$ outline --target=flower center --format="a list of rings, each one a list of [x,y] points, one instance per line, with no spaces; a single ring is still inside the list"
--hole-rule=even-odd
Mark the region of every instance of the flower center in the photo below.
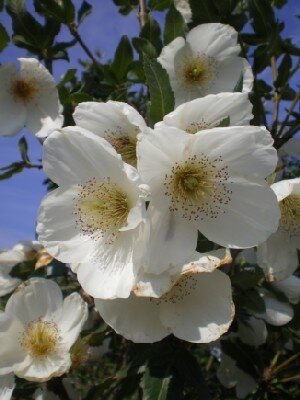
[[[170,175],[166,175],[164,185],[166,189],[165,195],[169,196],[171,201],[169,207],[170,211],[180,212],[182,217],[191,220],[203,219],[205,217],[215,218],[223,211],[221,206],[230,203],[232,191],[227,188],[226,183],[228,179],[228,167],[221,164],[222,160],[221,157],[211,160],[203,154],[191,157],[180,163],[175,163],[173,167]]]
[[[11,89],[11,93],[13,97],[16,101],[20,101],[26,104],[34,98],[36,94],[38,89],[37,88],[35,81],[32,79],[19,78],[12,82]]]
[[[122,136],[120,137],[112,137],[108,139],[110,143],[121,156],[124,162],[125,162],[133,166],[137,166],[136,147],[136,140],[132,140],[127,136]]]
[[[279,203],[281,212],[281,219],[280,224],[282,228],[288,231],[291,235],[295,235],[300,233],[300,195],[290,195],[285,198]]]
[[[48,321],[42,321],[40,318],[27,324],[26,328],[22,335],[21,344],[25,351],[33,357],[47,356],[54,352],[57,344],[60,338],[57,326],[54,322]]]
[[[198,55],[198,56],[188,59],[185,63],[183,67],[182,72],[184,82],[188,85],[195,86],[203,86],[209,84],[214,79],[215,75],[215,61],[210,57],[203,55]]]
[[[74,213],[76,217],[76,221],[83,233],[88,235],[95,239],[109,235],[112,240],[116,235],[117,231],[126,224],[127,219],[130,209],[130,207],[127,195],[124,191],[115,184],[110,182],[108,178],[106,182],[98,183],[94,177],[85,184],[81,186],[81,190],[76,201],[74,209]]]
[[[186,132],[192,134],[198,133],[197,132],[208,128],[212,128],[213,127],[212,125],[207,123],[202,119],[200,120],[202,121],[194,122],[190,123],[185,129]]]

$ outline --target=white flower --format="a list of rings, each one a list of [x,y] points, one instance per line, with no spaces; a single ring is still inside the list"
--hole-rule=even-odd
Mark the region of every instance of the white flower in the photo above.
[[[1,376],[0,377],[0,399],[3,400],[9,400],[11,399],[13,390],[15,385],[14,376],[13,374],[9,374]]]
[[[245,397],[256,389],[257,384],[253,378],[238,367],[233,359],[222,352],[221,358],[221,362],[220,366],[217,371],[217,377],[223,386],[229,388],[236,387],[236,392],[237,398],[241,399]]]
[[[267,290],[262,287],[259,291],[260,295],[263,299],[265,303],[266,310],[262,313],[256,313],[256,317],[264,319],[268,323],[275,326],[281,326],[286,324],[291,321],[294,315],[293,308],[287,303],[278,300],[274,294]]]
[[[5,312],[0,314],[0,338],[2,345],[0,349],[0,374],[14,373],[19,377],[33,381],[46,381],[55,376],[60,376],[69,370],[71,363],[69,350],[76,340],[87,317],[87,304],[83,301],[78,293],[73,293],[63,300],[62,293],[59,287],[55,282],[40,278],[32,278],[17,289],[7,302]]]
[[[169,76],[171,85],[174,92],[176,106],[196,98],[205,96],[210,93],[233,92],[239,81],[243,78],[243,91],[248,92],[252,89],[253,77],[251,68],[246,59],[239,57],[241,49],[237,42],[237,33],[231,26],[218,23],[208,23],[199,25],[193,29],[187,34],[186,39],[178,37],[169,44],[163,48],[162,52],[158,60],[167,71]]]
[[[143,224],[145,207],[137,171],[129,165],[122,162],[121,158],[107,141],[79,127],[69,127],[57,132],[52,133],[45,142],[43,164],[46,172],[51,179],[58,184],[59,188],[48,194],[41,204],[37,227],[39,238],[50,254],[62,262],[81,264],[76,266],[79,281],[87,293],[95,297],[113,298],[117,296],[124,297],[128,296],[135,280],[136,266],[134,260],[134,247],[138,245],[139,232]]]
[[[297,250],[300,249],[300,178],[288,180],[283,180],[272,185],[271,188],[277,196],[281,212],[281,218],[278,230],[269,237],[267,241],[257,248],[257,263],[264,270],[267,280],[272,281],[282,280],[288,277],[295,271],[299,264]]]
[[[184,273],[180,275],[174,280],[164,281],[163,288],[159,283],[159,274],[149,285],[149,274],[145,280],[145,286],[139,285],[128,299],[117,299],[109,300],[95,299],[95,305],[104,321],[118,333],[135,342],[150,343],[158,341],[172,333],[177,337],[190,342],[205,343],[218,339],[230,326],[234,313],[234,307],[232,301],[230,280],[226,274],[217,270],[212,270],[212,266],[204,263],[201,259],[183,267]],[[151,297],[154,292],[161,297]]]
[[[272,283],[272,286],[276,289],[284,293],[287,298],[288,298],[289,302],[293,304],[297,304],[299,302],[300,298],[300,278],[299,278],[294,275],[292,275],[287,278],[278,282],[276,282]]]
[[[183,130],[189,133],[195,133],[204,129],[217,127],[221,123],[228,119],[228,125],[235,125],[239,126],[248,125],[250,121],[253,117],[252,112],[252,106],[246,93],[221,93],[216,95],[208,95],[180,105],[175,110],[164,117],[163,121],[156,124],[155,127],[173,126]]]
[[[191,22],[192,18],[192,13],[189,2],[188,0],[174,0],[174,4],[176,8],[182,15],[186,23],[187,23]]]
[[[37,241],[22,241],[15,245],[12,249],[4,250],[0,252],[0,296],[4,296],[11,292],[20,284],[21,280],[17,278],[12,278],[10,275],[12,269],[16,264],[33,259],[34,259],[37,253],[42,247]]]
[[[61,127],[63,120],[55,82],[52,76],[42,64],[38,60],[31,58],[19,58],[20,66],[20,72],[13,63],[3,64],[0,68],[0,135],[11,136],[19,132],[25,126],[33,133],[40,137],[44,137],[53,130]]]
[[[276,197],[265,181],[265,177],[271,173],[276,166],[277,158],[270,134],[262,127],[245,126],[207,129],[192,135],[173,127],[159,127],[142,134],[138,142],[138,167],[142,178],[151,189],[151,203],[154,208],[173,214],[169,226],[169,236],[176,238],[174,233],[179,229],[191,229],[195,243],[198,230],[210,240],[225,247],[240,248],[251,247],[263,241],[278,228],[279,210]],[[181,249],[181,242],[176,245]]]
[[[80,103],[76,108],[73,117],[77,125],[90,131],[97,135],[106,139],[122,157],[123,161],[136,167],[136,147],[137,135],[142,128],[146,127],[146,124],[142,116],[132,107],[125,103],[113,101],[108,101],[107,103],[87,102]]]

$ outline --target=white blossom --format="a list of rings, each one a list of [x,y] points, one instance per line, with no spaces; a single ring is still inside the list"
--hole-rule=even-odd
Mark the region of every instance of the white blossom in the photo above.
[[[137,135],[146,124],[142,116],[131,106],[125,103],[113,101],[109,101],[105,103],[93,102],[84,102],[79,104],[76,108],[73,117],[77,125],[88,130],[101,137],[109,141],[110,143],[122,157],[123,161],[136,167],[136,147]]]
[[[145,207],[143,197],[144,193],[136,169],[122,162],[121,158],[107,141],[80,127],[69,127],[51,134],[45,142],[43,163],[45,171],[52,180],[60,187],[48,194],[41,204],[37,227],[39,239],[51,255],[63,262],[76,264],[76,270],[79,281],[87,293],[93,296],[106,298],[127,297],[135,281],[136,269],[134,250],[138,245],[138,238],[143,225]]]
[[[208,257],[206,257],[206,262],[202,259],[186,265],[182,268],[182,272],[168,281],[165,274],[153,276],[146,275],[145,279],[138,284],[128,299],[115,299],[109,300],[95,299],[95,305],[104,321],[114,329],[117,333],[134,342],[150,343],[158,341],[172,333],[177,337],[190,342],[201,343],[207,343],[217,339],[228,330],[234,315],[234,307],[232,301],[230,280],[227,275],[220,271],[215,269],[218,265],[213,266]]]
[[[197,229],[210,240],[225,247],[240,248],[251,247],[266,240],[266,238],[278,228],[279,210],[276,197],[265,181],[265,177],[273,171],[276,165],[277,157],[270,134],[262,127],[245,126],[207,129],[192,135],[173,127],[157,127],[139,136],[138,148],[138,166],[141,177],[151,189],[151,205],[162,212],[168,212],[172,215],[168,228],[168,235],[176,240],[175,232],[181,229],[192,230],[190,237],[196,249]],[[179,241],[174,246],[182,247]]]
[[[192,13],[189,2],[188,0],[174,0],[174,4],[177,10],[181,13],[183,17],[185,22],[188,23],[192,21]]]
[[[10,274],[12,269],[16,264],[36,258],[37,252],[43,247],[36,241],[22,241],[18,243],[12,248],[5,250],[0,251],[0,296],[4,296],[11,292],[20,284],[21,280],[17,278],[13,278]]]
[[[76,340],[87,317],[87,304],[83,301],[78,293],[73,293],[63,300],[62,293],[59,287],[55,282],[40,278],[32,278],[19,286],[17,291],[11,296],[6,305],[5,312],[0,313],[0,340],[3,345],[0,349],[0,375],[13,373],[19,377],[32,381],[46,381],[55,376],[60,376],[69,370],[71,363],[69,350]]]
[[[225,122],[229,125],[234,126],[240,126],[249,125],[250,120],[253,118],[251,103],[248,98],[248,93],[222,93],[214,95],[208,95],[202,98],[199,98],[180,105],[173,111],[165,116],[162,122],[158,122],[155,126],[157,127],[170,126],[176,127],[190,133],[195,133],[202,130],[216,127]]]
[[[158,60],[167,71],[170,79],[170,83],[175,95],[175,102],[176,106],[196,98],[204,96],[208,94],[214,94],[222,92],[233,92],[238,85],[239,81],[243,80],[242,85],[242,91],[248,92],[252,89],[253,77],[251,68],[246,59],[239,57],[241,49],[237,41],[237,33],[231,26],[218,23],[202,24],[194,28],[187,34],[186,39],[179,37],[175,38],[173,41],[163,48]]]
[[[269,237],[266,242],[260,245],[257,249],[257,263],[264,270],[267,280],[272,281],[282,280],[288,277],[295,271],[299,264],[297,249],[300,249],[300,178],[295,178],[274,183],[271,187],[277,197],[279,203],[281,214],[280,224],[278,230]]]
[[[58,98],[58,93],[55,82],[52,76],[44,66],[37,60],[33,58],[19,58],[20,68],[18,72],[15,64],[11,63],[4,64],[0,66],[0,135],[9,136],[15,135],[25,126],[34,134],[39,137],[46,137],[52,130],[62,127],[63,119],[61,112],[61,108]]]
[[[236,387],[236,394],[238,399],[242,399],[255,390],[257,386],[257,384],[253,378],[248,374],[242,370],[237,366],[235,361],[230,357],[222,352],[221,358],[221,362],[220,366],[217,371],[217,377],[223,386],[229,388]]]

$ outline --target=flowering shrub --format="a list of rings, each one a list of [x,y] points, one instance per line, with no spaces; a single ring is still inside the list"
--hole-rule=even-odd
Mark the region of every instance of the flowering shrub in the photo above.
[[[18,141],[21,160],[0,168],[0,181],[26,169],[44,169],[48,193],[41,202],[36,219],[36,240],[20,242],[0,252],[0,399],[141,399],[145,400],[210,399],[290,399],[299,397],[300,352],[299,321],[300,280],[299,273],[300,227],[299,128],[299,97],[293,75],[299,70],[299,49],[282,32],[285,23],[277,18],[278,8],[289,8],[286,0],[212,0],[113,0],[123,16],[136,10],[140,33],[135,38],[121,37],[113,59],[106,62],[89,48],[80,32],[80,25],[93,10],[87,1],[36,0],[31,3],[18,0],[0,2],[0,11],[11,18],[12,36],[0,23],[0,51],[12,41],[15,46],[26,49],[31,56],[0,65],[0,135],[8,138],[27,128],[41,145],[42,163],[32,163],[25,135]],[[86,55],[77,71],[68,53],[72,46],[80,46]],[[69,61],[70,67],[57,83],[53,76],[58,59]],[[60,28],[68,29],[69,41],[60,33]]]

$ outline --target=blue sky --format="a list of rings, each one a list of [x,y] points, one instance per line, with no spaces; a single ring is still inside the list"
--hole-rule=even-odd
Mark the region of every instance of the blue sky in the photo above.
[[[34,238],[36,216],[40,202],[46,192],[42,183],[45,178],[44,172],[31,169],[21,173],[8,180],[0,181],[1,196],[0,205],[0,249],[10,247],[18,241]],[[101,52],[103,59],[111,58],[122,35],[126,34],[131,37],[137,35],[139,31],[139,24],[135,12],[125,17],[119,14],[112,0],[88,0],[93,6],[93,12],[83,23],[80,29],[80,33],[91,50]],[[286,27],[284,32],[286,37],[293,37],[294,43],[300,43],[300,28],[299,20],[294,16],[300,14],[300,5],[299,0],[288,0],[288,7],[277,12],[279,19],[286,21]],[[11,138],[0,137],[0,167],[20,159],[17,144],[21,134]],[[86,59],[85,55],[78,45],[69,52],[71,63],[64,61],[58,61],[54,63],[54,75],[57,81],[67,68],[78,68],[78,58]],[[0,55],[0,63],[15,61],[19,57],[29,56],[26,51],[10,45]],[[36,162],[41,158],[42,150],[38,141],[25,129],[23,132],[29,144],[29,151],[32,161]],[[10,18],[3,12],[0,16],[0,20],[11,33]],[[67,30],[63,30],[60,36],[67,41],[69,37]],[[82,0],[72,0],[78,9]],[[268,70],[264,74],[265,79],[269,78],[270,74]],[[33,2],[25,1],[29,5]]]

